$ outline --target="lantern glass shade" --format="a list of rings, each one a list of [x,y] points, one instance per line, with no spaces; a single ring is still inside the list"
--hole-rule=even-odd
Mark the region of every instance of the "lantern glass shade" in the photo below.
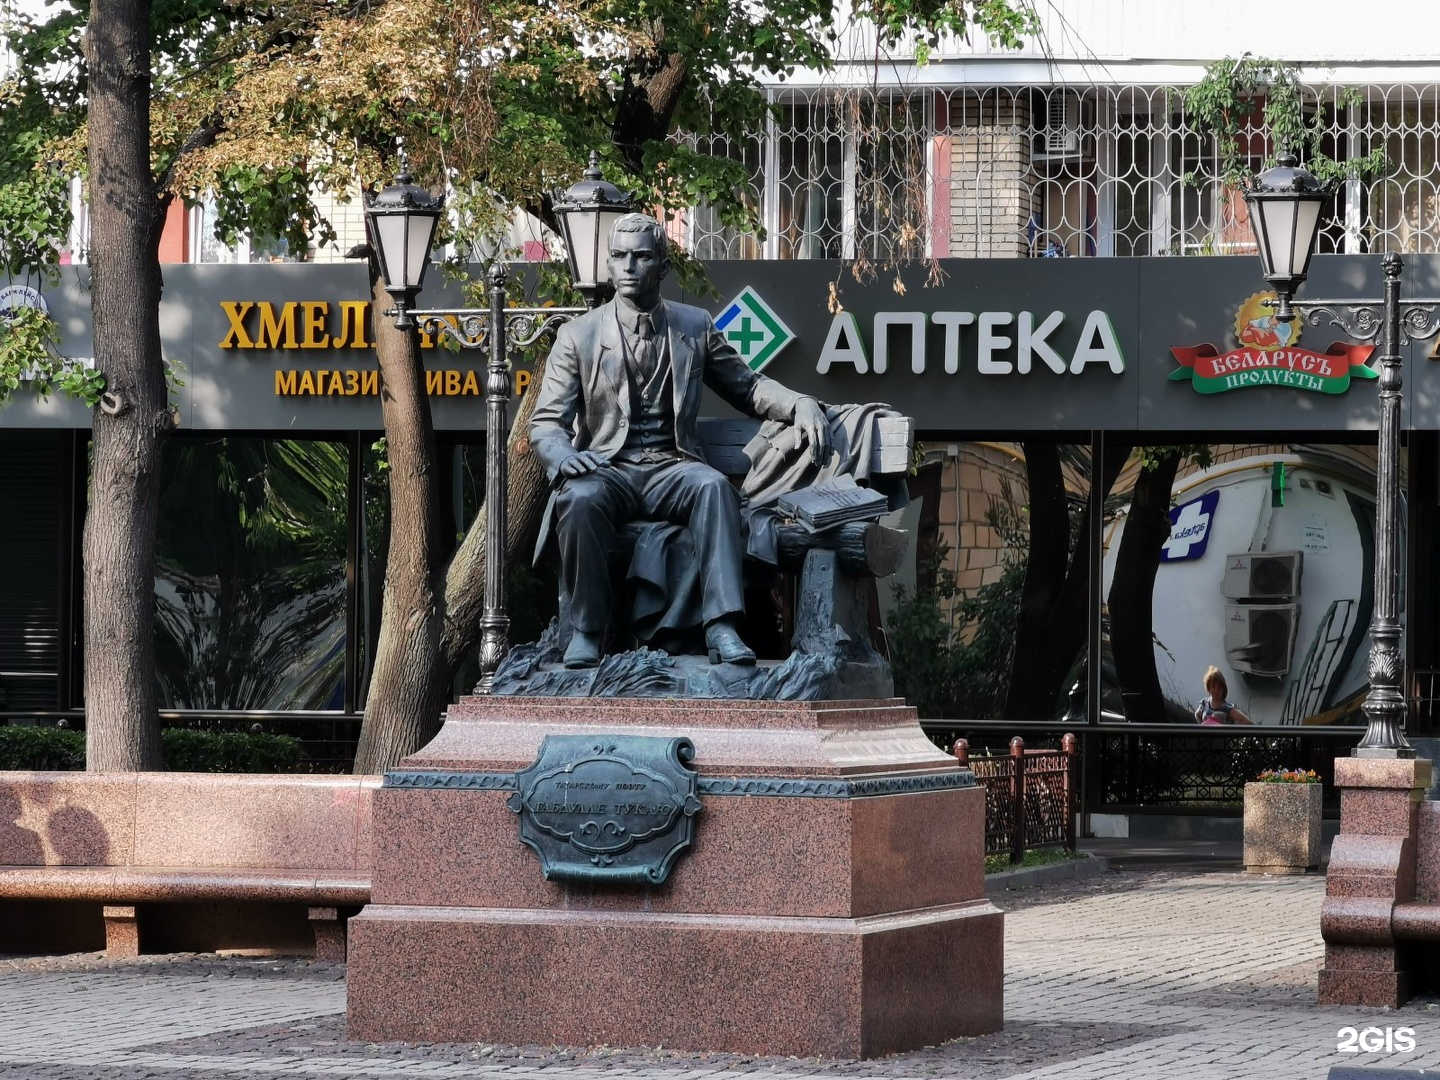
[[[608,259],[609,237],[614,224],[632,209],[630,197],[603,179],[596,154],[592,153],[583,179],[555,198],[554,208],[566,247],[567,259],[574,284],[590,303],[594,303],[611,282]]]
[[[1322,200],[1302,198],[1266,198],[1252,206],[1251,219],[1257,234],[1257,242],[1265,277],[1291,281],[1298,284],[1306,279],[1319,225]]]
[[[377,252],[387,289],[391,291],[418,292],[423,284],[424,276],[428,267],[430,249],[438,223],[438,215],[413,211],[372,214],[372,223]]]
[[[610,233],[615,223],[624,215],[624,211],[577,208],[560,215],[572,280],[579,286],[587,286],[599,289],[609,285],[611,280],[608,258]]]
[[[1292,294],[1307,277],[1323,206],[1331,194],[1313,175],[1298,167],[1298,160],[1288,152],[1281,155],[1277,166],[1260,174],[1246,195],[1251,225],[1254,232],[1265,278],[1281,293]]]
[[[382,190],[366,207],[371,237],[387,291],[405,297],[412,297],[421,289],[430,259],[430,252],[443,208],[443,199],[432,197],[428,191],[411,183],[409,173],[402,170],[395,183]]]

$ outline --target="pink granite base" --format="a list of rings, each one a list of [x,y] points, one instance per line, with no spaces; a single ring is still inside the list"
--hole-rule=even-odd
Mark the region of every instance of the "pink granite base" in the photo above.
[[[1378,972],[1349,969],[1334,969],[1326,967],[1319,972],[1318,1004],[1323,1005],[1352,1006],[1380,1008],[1396,1008],[1411,997],[1410,980],[1405,972]]]
[[[633,1046],[763,1055],[872,1057],[1000,1029],[1002,1022],[1003,915],[984,900],[940,909],[861,919],[767,918],[370,906],[350,923],[348,1035],[351,1039]]]
[[[1003,915],[983,897],[984,792],[976,786],[931,788],[933,780],[965,779],[959,764],[926,739],[911,709],[897,702],[776,702],[468,698],[451,711],[437,740],[401,764],[401,771],[509,774],[530,765],[546,734],[682,735],[692,739],[701,780],[896,781],[893,792],[843,798],[764,794],[702,794],[694,842],[658,888],[546,882],[534,853],[521,844],[505,791],[470,787],[388,787],[377,793],[374,808],[375,865],[372,904],[350,922],[347,987],[351,1037],[372,1040],[642,1045],[757,1054],[870,1057],[998,1030],[1003,1018]]]
[[[1430,777],[1429,761],[1410,759],[1336,759],[1336,785],[1342,790],[1341,831],[1332,844],[1321,916],[1321,932],[1326,944],[1325,964],[1319,975],[1320,1004],[1398,1008],[1411,994],[1409,971],[1414,965],[1414,943],[1397,939],[1394,920],[1395,907],[1413,901],[1416,895],[1419,806]]]
[[[103,909],[106,942],[105,953],[108,958],[134,958],[140,954],[138,922],[136,906],[130,905],[106,905]]]

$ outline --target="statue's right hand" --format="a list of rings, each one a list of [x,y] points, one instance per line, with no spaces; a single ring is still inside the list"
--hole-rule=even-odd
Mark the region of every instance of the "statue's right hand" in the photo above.
[[[559,473],[565,477],[576,477],[588,474],[598,469],[610,465],[609,459],[590,450],[584,450],[576,453],[563,461],[559,466]]]

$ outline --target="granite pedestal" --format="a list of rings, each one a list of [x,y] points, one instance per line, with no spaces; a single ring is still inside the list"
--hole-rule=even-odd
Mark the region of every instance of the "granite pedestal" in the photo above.
[[[1430,779],[1430,763],[1424,759],[1336,758],[1335,783],[1341,790],[1341,831],[1332,844],[1320,927],[1326,944],[1324,966],[1319,974],[1319,1004],[1398,1008],[1410,995],[1414,945],[1407,938],[1425,936],[1426,923],[1436,924],[1440,909],[1424,910],[1430,905],[1415,905],[1421,799]]]
[[[350,923],[349,1030],[352,1039],[632,1045],[780,1055],[875,1056],[999,1029],[1002,1023],[1003,915],[983,897],[984,795],[968,772],[924,738],[912,710],[899,701],[807,702],[513,698],[468,698],[452,709],[437,739],[389,775],[376,800],[373,903]],[[694,844],[659,887],[582,885],[545,881],[534,853],[519,843],[516,816],[505,806],[517,772],[533,762],[545,734],[685,735],[694,741],[701,804]]]

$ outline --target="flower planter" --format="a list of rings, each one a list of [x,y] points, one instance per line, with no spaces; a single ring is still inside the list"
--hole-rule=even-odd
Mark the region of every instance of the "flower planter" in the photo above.
[[[1323,785],[1315,783],[1251,782],[1245,785],[1244,800],[1243,858],[1247,872],[1273,874],[1299,874],[1319,867],[1321,855],[1321,820]]]

